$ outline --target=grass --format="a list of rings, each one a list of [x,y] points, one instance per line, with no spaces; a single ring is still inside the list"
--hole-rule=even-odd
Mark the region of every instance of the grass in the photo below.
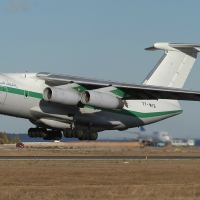
[[[181,200],[186,199],[192,200],[200,199],[200,184],[199,180],[200,174],[200,167],[199,169],[200,160],[167,160],[163,161],[159,160],[140,160],[130,161],[123,159],[124,160],[102,161],[88,161],[84,160],[74,161],[42,161],[38,160],[22,161],[0,161],[0,199],[46,199],[50,200],[57,199],[96,199],[121,199],[144,199],[153,200],[162,199],[166,200],[171,199]],[[175,152],[175,147],[154,148],[156,147],[132,147],[129,143],[117,144],[105,144],[91,143],[67,143],[62,146],[57,145],[35,146],[30,145],[28,149],[6,149],[0,149],[0,156],[35,156],[49,156],[53,155],[74,156],[80,155],[85,156],[105,155],[114,156],[122,155],[143,156],[158,155],[168,155],[193,156],[200,155],[200,148],[185,148]],[[130,164],[123,164],[127,161]]]
[[[86,200],[95,199],[146,199],[150,200],[165,199],[179,199],[177,200],[187,199],[191,200],[196,199],[200,199],[200,186],[199,179],[200,175],[199,162],[198,160],[184,161],[148,161],[129,161],[129,165],[125,165],[122,161],[80,161],[45,161],[35,160],[31,161],[0,161],[0,179],[0,199],[46,199],[50,200],[57,199],[88,199]]]
[[[17,149],[13,146],[7,149],[2,148],[0,152],[0,156],[23,156],[21,155],[28,156],[38,156],[42,155],[45,156],[49,156],[54,154],[62,156],[80,156],[78,155],[85,156],[90,156],[101,155],[117,156],[121,155],[122,156],[152,156],[156,155],[177,156],[200,156],[200,148],[196,147],[189,148],[185,147],[184,150],[176,151],[174,147],[165,147],[161,148],[151,147],[142,147],[132,146],[131,147],[132,143],[104,143],[96,142],[97,146],[94,147],[93,143],[73,143],[69,142],[69,143],[56,144],[52,144],[38,145],[37,144],[26,146],[27,148],[22,149],[18,148]]]

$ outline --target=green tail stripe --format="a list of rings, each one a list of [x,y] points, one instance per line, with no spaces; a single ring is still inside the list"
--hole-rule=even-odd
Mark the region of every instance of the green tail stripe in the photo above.
[[[100,109],[100,110],[108,112],[112,112],[112,113],[125,115],[134,117],[143,118],[155,117],[167,115],[174,114],[179,114],[183,112],[182,110],[165,111],[160,112],[156,112],[144,113],[135,111],[127,110],[123,109],[118,111],[119,110],[104,109]],[[94,109],[94,107],[86,105],[85,107],[87,108]]]
[[[126,110],[122,110],[120,114],[122,114],[130,116],[134,116],[139,118],[143,118],[156,117],[161,116],[174,114],[178,114],[182,113],[182,110],[167,111],[157,112],[145,113],[133,111]]]

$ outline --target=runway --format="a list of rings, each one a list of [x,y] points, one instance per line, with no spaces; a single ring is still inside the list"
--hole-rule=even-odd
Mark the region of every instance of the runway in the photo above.
[[[199,160],[200,158],[200,156],[0,156],[0,160],[59,160],[74,161],[83,160],[87,161],[91,160],[96,161],[103,160],[101,161],[110,160],[132,160]]]

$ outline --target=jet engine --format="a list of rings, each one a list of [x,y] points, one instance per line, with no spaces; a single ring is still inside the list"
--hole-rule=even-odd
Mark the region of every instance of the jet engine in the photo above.
[[[81,102],[84,104],[90,105],[96,107],[104,108],[109,109],[122,109],[124,106],[124,102],[119,98],[108,94],[95,91],[87,91],[89,90],[85,91],[81,94]]]
[[[43,98],[47,101],[58,103],[69,105],[77,105],[80,100],[80,95],[78,93],[68,90],[61,89],[59,88],[52,87],[48,87],[44,89],[43,94]]]

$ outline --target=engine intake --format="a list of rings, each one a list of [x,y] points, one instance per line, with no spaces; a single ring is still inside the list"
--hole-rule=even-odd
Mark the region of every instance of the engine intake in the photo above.
[[[97,107],[109,109],[122,109],[124,106],[124,102],[119,98],[108,94],[95,91],[87,91],[89,90],[85,91],[81,94],[81,101],[84,105],[85,104]]]
[[[43,96],[44,100],[52,102],[64,104],[69,105],[77,105],[80,100],[80,95],[77,93],[69,90],[65,90],[53,87],[46,87],[43,92]]]

